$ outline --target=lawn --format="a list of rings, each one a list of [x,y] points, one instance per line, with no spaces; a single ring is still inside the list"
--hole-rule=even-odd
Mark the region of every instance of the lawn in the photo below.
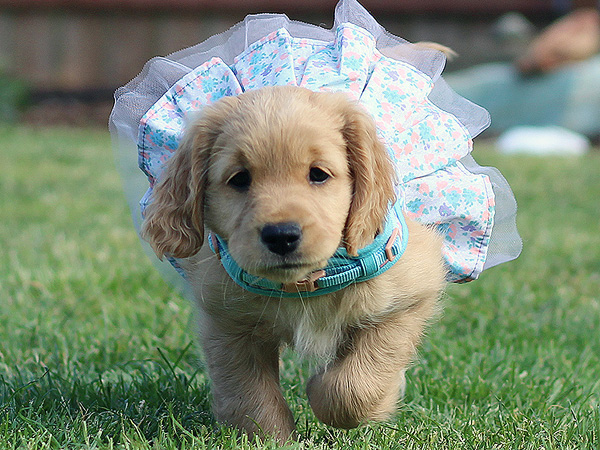
[[[166,284],[141,249],[132,226],[113,161],[109,133],[90,129],[40,129],[4,126],[0,128],[0,432],[0,449],[177,449],[254,448],[255,444],[228,428],[217,425],[210,414],[208,381],[193,342],[193,313],[188,302]],[[600,153],[578,158],[505,157],[483,144],[474,154],[480,164],[498,166],[511,183],[519,204],[518,224],[525,244],[520,259],[485,272],[477,282],[448,287],[444,313],[431,327],[418,359],[408,374],[407,394],[394,421],[347,431],[333,430],[319,423],[312,414],[303,391],[311,368],[288,352],[284,356],[282,382],[297,421],[301,442],[289,448],[352,449],[600,449]],[[271,442],[259,448],[276,448]]]

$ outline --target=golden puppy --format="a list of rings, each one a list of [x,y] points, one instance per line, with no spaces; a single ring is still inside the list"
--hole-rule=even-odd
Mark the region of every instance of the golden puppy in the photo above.
[[[254,294],[239,287],[228,276],[218,259],[204,243],[206,228],[226,240],[232,258],[248,273],[280,283],[294,283],[323,267],[341,245],[352,255],[371,242],[383,226],[388,206],[394,199],[394,170],[370,116],[343,94],[319,93],[296,87],[271,87],[226,98],[203,110],[201,116],[189,125],[185,137],[154,190],[153,202],[147,209],[142,232],[159,256],[169,255],[180,259],[201,311],[199,331],[212,384],[214,414],[218,420],[256,434],[260,430],[283,441],[294,434],[294,420],[279,387],[279,352],[282,344],[291,344],[301,353],[322,356],[326,363],[310,380],[306,389],[316,417],[334,427],[350,428],[371,420],[385,420],[393,413],[404,386],[404,372],[413,357],[425,325],[436,309],[436,304],[444,284],[445,272],[441,256],[441,239],[433,230],[410,222],[407,249],[399,261],[384,274],[333,293],[310,298],[286,298]]]

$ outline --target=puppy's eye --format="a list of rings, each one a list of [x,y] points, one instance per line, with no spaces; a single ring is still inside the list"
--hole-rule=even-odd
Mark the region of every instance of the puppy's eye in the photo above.
[[[328,173],[321,169],[317,167],[314,167],[310,169],[309,175],[309,179],[311,183],[316,184],[321,184],[325,182],[331,177]]]
[[[249,189],[251,182],[251,176],[249,170],[241,170],[233,175],[227,180],[227,184],[239,191],[245,191]]]

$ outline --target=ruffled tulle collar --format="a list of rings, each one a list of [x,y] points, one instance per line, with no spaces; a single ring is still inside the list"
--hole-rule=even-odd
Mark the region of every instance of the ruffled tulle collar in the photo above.
[[[476,278],[485,268],[516,257],[520,251],[520,241],[514,223],[516,205],[507,183],[496,170],[479,167],[469,155],[473,146],[472,138],[488,125],[489,117],[486,111],[453,93],[439,76],[444,64],[443,55],[432,50],[423,50],[389,34],[354,0],[341,0],[336,9],[336,26],[330,30],[290,21],[284,16],[274,15],[251,16],[228,32],[204,43],[171,56],[173,64],[166,66],[168,58],[151,61],[137,79],[117,92],[115,107],[111,116],[111,127],[118,149],[127,147],[132,138],[137,145],[140,167],[149,180],[149,186],[138,207],[133,205],[134,217],[141,213],[152,199],[152,188],[181,139],[188,115],[224,97],[267,86],[296,85],[315,91],[341,91],[362,105],[371,115],[395,165],[399,182],[396,186],[396,194],[408,218],[437,227],[444,237],[443,252],[451,281],[467,281]],[[127,171],[126,180],[133,176]]]

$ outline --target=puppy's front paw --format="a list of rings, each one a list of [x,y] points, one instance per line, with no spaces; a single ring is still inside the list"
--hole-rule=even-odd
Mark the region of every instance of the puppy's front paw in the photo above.
[[[294,419],[291,412],[281,397],[270,398],[260,397],[257,391],[254,396],[250,395],[246,398],[230,399],[226,402],[216,400],[213,404],[213,413],[218,421],[234,427],[246,433],[250,436],[258,436],[262,439],[270,437],[275,439],[281,444],[297,439]]]
[[[340,380],[329,372],[322,372],[314,375],[309,381],[307,387],[307,393],[310,404],[317,418],[327,425],[339,428],[348,429],[357,427],[363,418],[356,400],[351,398],[352,394],[348,386],[342,387]]]
[[[333,369],[316,374],[308,381],[307,392],[311,406],[317,418],[327,425],[344,429],[354,428],[369,421],[383,421],[389,419],[395,411],[399,396],[403,394],[405,383],[404,371],[399,373],[396,381],[384,386],[378,384],[368,377],[357,377],[349,376],[342,371]]]

